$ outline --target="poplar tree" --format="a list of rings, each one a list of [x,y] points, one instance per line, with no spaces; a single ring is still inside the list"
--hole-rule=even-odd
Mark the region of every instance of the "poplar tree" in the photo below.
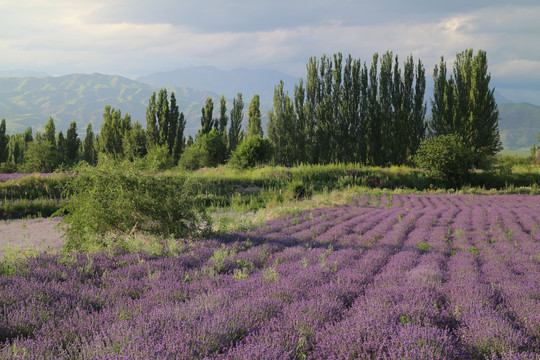
[[[392,74],[393,54],[390,52],[386,52],[381,59],[381,63],[379,79],[378,108],[378,121],[380,125],[380,133],[379,135],[380,141],[377,165],[385,165],[392,161],[394,139],[392,137],[393,118],[392,101]]]
[[[103,114],[104,121],[101,128],[100,137],[100,146],[102,151],[115,157],[119,158],[123,156],[123,139],[126,134],[131,128],[131,120],[129,114],[127,114],[122,118],[120,109],[113,109],[110,105],[106,105]]]
[[[95,137],[94,133],[92,129],[92,124],[88,123],[86,130],[86,134],[83,143],[83,153],[82,158],[89,164],[94,166],[97,162],[97,153],[95,147]]]
[[[146,133],[139,122],[135,121],[133,125],[129,131],[125,135],[123,139],[123,151],[126,158],[132,161],[137,158],[143,158],[147,153],[147,142]]]
[[[171,92],[170,100],[169,113],[168,139],[167,143],[168,143],[169,154],[173,155],[175,151],[175,147],[178,130],[180,119],[180,114],[175,94],[174,92]],[[183,130],[182,128],[181,140],[182,140],[183,134]]]
[[[250,139],[254,136],[259,135],[262,139],[263,135],[263,132],[261,123],[260,102],[259,94],[255,94],[251,100],[248,112],[248,124],[246,132],[246,139]]]
[[[227,111],[226,102],[224,95],[223,94],[220,100],[220,115],[218,125],[218,129],[221,134],[225,134],[228,121]]]
[[[77,159],[79,154],[80,140],[77,133],[77,126],[75,121],[72,121],[66,135],[65,157],[67,161],[70,165],[75,163]]]
[[[6,133],[6,120],[2,119],[0,123],[0,163],[6,162],[8,158],[8,147],[9,137]]]
[[[55,126],[54,121],[52,117],[49,117],[49,119],[46,123],[44,129],[45,127],[45,134],[44,132],[45,139],[54,149],[56,146],[56,142],[55,138],[56,138]]]
[[[310,140],[308,132],[308,126],[305,107],[305,90],[303,84],[303,79],[300,79],[299,84],[295,85],[294,90],[294,108],[295,118],[294,139],[294,143],[296,146],[295,153],[297,162],[305,162],[309,161],[310,146]]]
[[[429,129],[432,136],[455,134],[471,149],[474,159],[475,165],[478,166],[502,149],[498,127],[499,114],[494,96],[494,89],[489,87],[490,77],[487,68],[487,60],[486,51],[479,50],[475,57],[472,50],[470,49],[457,54],[452,76],[446,80],[446,68],[443,57],[439,67],[435,67],[433,76],[435,85],[432,103],[432,117],[429,125]]]
[[[185,146],[185,142],[184,133],[186,122],[183,112],[181,112],[178,118],[176,130],[175,140],[173,148],[173,157],[176,163],[177,163],[183,151]]]
[[[167,90],[165,89],[161,89],[158,94],[156,106],[156,113],[158,122],[159,130],[158,129],[159,137],[157,143],[161,146],[165,145],[168,146],[169,128],[170,128],[171,120]]]
[[[213,98],[207,97],[205,107],[202,108],[201,113],[201,135],[207,134],[214,128],[213,111],[213,107],[214,107],[212,99]]]
[[[367,93],[367,101],[368,105],[367,112],[366,135],[366,161],[372,165],[382,165],[383,161],[382,146],[382,128],[379,105],[377,100],[378,90],[378,54],[374,53],[372,62],[369,73],[369,85]]]
[[[318,72],[319,64],[318,60],[314,57],[311,57],[306,67],[307,72],[306,76],[304,113],[306,126],[305,130],[305,134],[307,145],[306,154],[308,163],[316,163],[318,160],[317,147],[318,149],[317,129],[318,125],[317,112],[317,108],[320,101],[320,81]],[[297,114],[300,110],[296,110]]]
[[[409,144],[409,149],[408,158],[415,155],[421,143],[426,138],[427,123],[425,118],[427,109],[426,104],[424,100],[425,96],[426,83],[424,66],[420,60],[418,60],[415,73],[415,85],[412,115],[411,121],[409,121],[411,129]],[[412,61],[412,55],[411,57],[411,63]]]
[[[280,80],[280,84],[275,87],[273,102],[273,109],[269,112],[267,129],[268,137],[275,147],[274,158],[277,163],[289,166],[294,165],[296,158],[293,132],[295,115],[293,103],[288,95],[284,90],[284,83]]]
[[[230,118],[231,122],[229,130],[229,135],[228,137],[229,143],[228,149],[230,153],[235,150],[238,145],[242,142],[243,138],[242,125],[244,104],[242,98],[242,94],[238,93],[236,98],[233,101],[233,106],[230,113]]]
[[[61,131],[57,134],[56,141],[56,157],[59,164],[65,163],[66,161],[66,140],[64,136],[62,131]]]
[[[146,112],[146,123],[147,141],[150,146],[157,145],[159,142],[159,131],[158,126],[156,98],[156,93],[154,92],[149,99],[149,100]]]

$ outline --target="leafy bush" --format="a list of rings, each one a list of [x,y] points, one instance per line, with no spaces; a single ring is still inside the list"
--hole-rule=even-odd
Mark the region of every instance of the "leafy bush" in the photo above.
[[[196,207],[193,201],[195,193],[194,186],[188,179],[180,177],[162,177],[140,174],[137,170],[137,164],[128,161],[120,162],[104,157],[95,168],[84,164],[76,168],[76,174],[68,179],[66,186],[65,195],[71,199],[57,212],[64,215],[63,226],[66,239],[66,249],[83,251],[90,248],[116,246],[136,235],[152,235],[164,238],[172,236],[180,237],[197,235],[209,225],[209,219],[202,208]]]
[[[191,170],[195,170],[204,167],[213,167],[225,163],[227,152],[226,137],[215,129],[214,129],[206,134],[201,135],[194,144],[186,148],[179,161],[179,164],[186,169]]]
[[[268,163],[272,155],[273,147],[272,149],[272,144],[269,139],[265,138],[263,139],[260,135],[255,135],[247,140],[243,141],[231,155],[230,164],[234,167],[242,169],[248,169],[260,164]]]
[[[460,183],[468,177],[469,171],[475,162],[475,159],[472,150],[466,146],[456,134],[438,136],[427,140],[422,143],[416,153],[415,160],[417,165],[427,170],[429,175],[438,180],[454,183]]]
[[[313,191],[312,187],[309,186],[299,181],[291,182],[290,189],[292,193],[292,199],[299,201],[311,198]]]
[[[166,170],[174,167],[175,163],[173,156],[169,154],[168,150],[166,146],[156,146],[149,149],[147,154],[144,158],[143,163],[146,170],[157,172]]]

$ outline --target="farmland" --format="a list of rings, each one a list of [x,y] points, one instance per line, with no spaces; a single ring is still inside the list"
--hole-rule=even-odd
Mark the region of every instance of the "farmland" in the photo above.
[[[174,250],[161,256],[112,250],[91,254],[44,254],[28,259],[2,263],[0,285],[0,358],[76,358],[304,359],[538,359],[540,344],[540,196],[519,195],[389,194],[377,196],[361,195],[344,205],[300,211],[267,222],[264,226],[244,232],[235,232],[198,241],[177,242]]]

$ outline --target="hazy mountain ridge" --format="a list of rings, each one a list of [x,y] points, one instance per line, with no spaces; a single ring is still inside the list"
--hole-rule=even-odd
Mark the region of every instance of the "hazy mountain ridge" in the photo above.
[[[534,144],[538,144],[538,135],[540,131],[540,106],[523,102],[521,103],[512,103],[498,104],[500,117],[499,128],[502,142],[505,150],[513,150],[528,149]]]
[[[36,129],[42,129],[50,115],[55,119],[57,130],[67,129],[71,121],[75,120],[81,134],[90,121],[98,132],[103,120],[102,115],[105,105],[109,105],[131,115],[132,121],[138,121],[145,125],[147,102],[152,93],[160,89],[149,85],[120,76],[95,73],[96,74],[73,74],[56,77],[12,77],[0,78],[0,118],[6,118],[9,132],[20,132],[29,127]],[[168,90],[175,92],[180,110],[189,118],[200,117],[200,110],[208,96],[218,99],[218,95],[210,92],[182,87],[175,87]]]
[[[137,80],[156,87],[169,86],[183,86],[198,89],[205,89],[216,93],[222,95],[229,99],[233,99],[240,91],[243,95],[243,100],[249,104],[249,102],[254,94],[259,94],[262,103],[271,103],[273,98],[275,85],[278,85],[280,80],[284,80],[285,88],[292,97],[293,93],[294,85],[298,83],[299,79],[289,75],[273,70],[255,70],[240,68],[227,71],[222,70],[209,66],[205,66],[180,68],[171,71],[155,73],[137,78]]]

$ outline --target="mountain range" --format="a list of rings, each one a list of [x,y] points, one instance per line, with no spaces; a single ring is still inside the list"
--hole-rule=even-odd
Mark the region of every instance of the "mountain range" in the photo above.
[[[261,99],[261,111],[264,123],[267,113],[271,108],[274,87],[283,79],[287,91],[292,96],[294,86],[299,79],[276,71],[264,70],[237,69],[225,71],[205,66],[203,67],[190,67],[167,72],[161,72],[140,77],[135,80],[116,75],[95,74],[73,74],[61,76],[49,76],[45,74],[28,72],[0,72],[0,118],[6,118],[8,133],[21,132],[28,127],[32,127],[35,131],[42,131],[44,124],[51,115],[54,119],[58,130],[67,130],[70,121],[76,121],[80,135],[84,135],[87,124],[91,122],[95,131],[99,132],[102,121],[102,113],[106,104],[131,115],[132,121],[139,121],[145,126],[148,100],[152,94],[162,88],[175,92],[180,111],[184,112],[187,121],[186,134],[194,135],[200,127],[201,109],[208,97],[213,98],[216,117],[220,95],[226,96],[228,109],[232,108],[232,100],[240,91],[243,95],[244,109],[246,113],[253,94],[259,94]],[[501,118],[499,127],[505,152],[524,154],[528,148],[538,141],[537,137],[540,130],[540,106],[524,103],[511,103],[496,93]],[[428,88],[425,93],[430,94],[432,90]],[[247,123],[247,113],[244,117],[244,123]]]

